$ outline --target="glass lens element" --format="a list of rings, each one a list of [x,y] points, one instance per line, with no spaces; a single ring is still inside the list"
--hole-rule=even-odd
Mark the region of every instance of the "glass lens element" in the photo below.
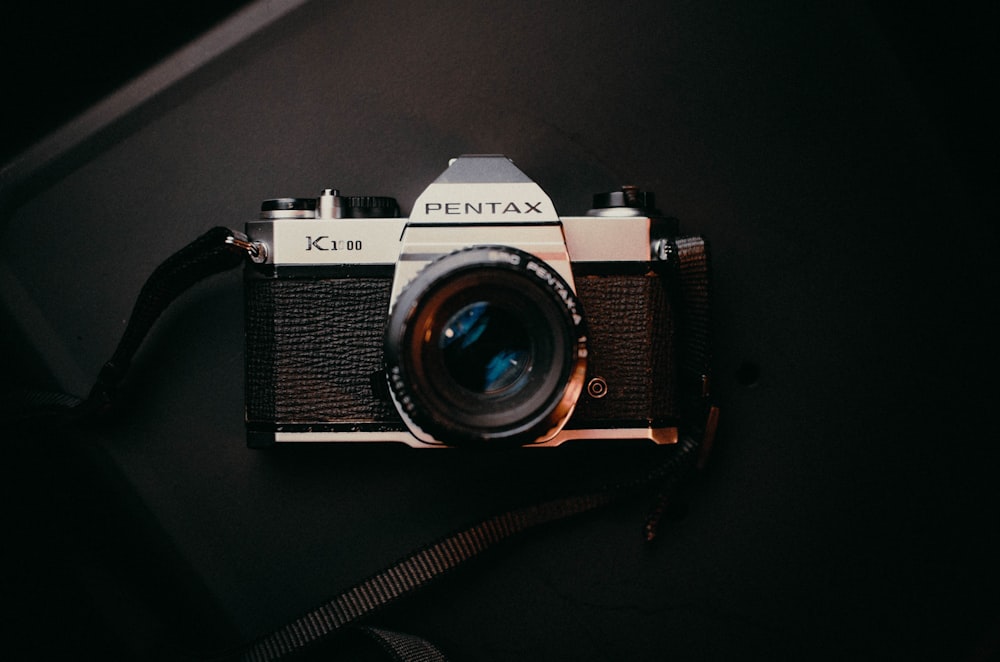
[[[441,331],[438,342],[447,371],[458,384],[472,392],[480,394],[494,394],[514,386],[530,367],[532,351],[531,339],[523,324],[509,311],[484,301],[479,301],[466,306],[450,318]]]

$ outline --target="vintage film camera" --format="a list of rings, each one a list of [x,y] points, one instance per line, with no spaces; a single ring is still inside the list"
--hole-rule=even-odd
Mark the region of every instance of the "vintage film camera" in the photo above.
[[[259,219],[246,224],[247,239],[257,248],[246,273],[246,418],[249,446],[260,447],[286,442],[401,442],[416,448],[459,446],[557,446],[572,440],[644,440],[661,444],[675,444],[686,403],[704,397],[707,384],[704,341],[707,331],[707,266],[703,239],[677,235],[677,221],[654,210],[653,194],[632,187],[594,196],[594,208],[581,217],[559,217],[546,193],[503,155],[475,155],[458,157],[415,201],[410,218],[401,218],[395,199],[383,197],[349,197],[329,188],[317,198],[285,198],[263,201]]]

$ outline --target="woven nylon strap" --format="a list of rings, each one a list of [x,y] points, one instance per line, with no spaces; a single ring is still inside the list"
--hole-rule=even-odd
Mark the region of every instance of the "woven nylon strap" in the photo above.
[[[517,535],[553,522],[590,512],[630,495],[649,485],[654,485],[662,492],[670,492],[693,466],[698,444],[692,437],[684,436],[669,460],[637,479],[584,494],[550,501],[517,509],[480,521],[415,552],[252,644],[241,658],[247,662],[261,662],[278,660],[304,649],[362,620],[385,606],[443,576],[461,564],[478,557],[484,552]]]
[[[146,281],[138,296],[125,330],[113,355],[103,366],[88,396],[82,400],[64,394],[31,392],[18,394],[17,399],[9,399],[4,406],[11,411],[7,418],[15,425],[26,423],[34,425],[56,426],[89,421],[107,413],[115,405],[119,389],[141,344],[158,318],[176,298],[195,284],[210,276],[233,269],[245,261],[246,251],[226,241],[235,234],[226,227],[215,227],[182,248],[158,266]]]
[[[446,658],[437,647],[423,639],[409,635],[377,628],[359,628],[363,634],[367,634],[371,639],[381,646],[382,650],[395,662],[445,662]]]

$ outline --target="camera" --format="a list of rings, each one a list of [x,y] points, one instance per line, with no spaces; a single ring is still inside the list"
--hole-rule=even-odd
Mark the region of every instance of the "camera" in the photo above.
[[[245,271],[246,351],[246,418],[248,446],[263,447],[286,442],[403,443],[414,448],[531,446],[550,447],[579,439],[674,444],[689,404],[705,397],[707,388],[707,257],[703,238],[678,236],[678,221],[657,212],[653,194],[632,186],[594,196],[593,208],[583,216],[559,216],[547,193],[502,155],[468,155],[452,159],[447,169],[419,195],[405,219],[393,197],[345,195],[328,188],[316,198],[278,198],[263,201],[259,218],[246,224],[246,236],[256,249]]]

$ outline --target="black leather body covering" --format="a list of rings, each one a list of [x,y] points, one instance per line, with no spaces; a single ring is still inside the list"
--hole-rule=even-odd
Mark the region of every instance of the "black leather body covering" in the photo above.
[[[391,277],[304,278],[278,278],[262,276],[250,269],[246,281],[246,414],[250,430],[327,429],[331,426],[388,424],[387,429],[397,429],[402,422],[390,400],[374,385],[383,371],[383,336],[389,305]],[[588,328],[588,378],[603,377],[609,386],[607,396],[598,399],[582,393],[569,427],[612,427],[620,423],[642,424],[669,421],[677,415],[675,399],[676,383],[674,324],[667,285],[662,276],[651,273],[576,276],[576,287]]]

